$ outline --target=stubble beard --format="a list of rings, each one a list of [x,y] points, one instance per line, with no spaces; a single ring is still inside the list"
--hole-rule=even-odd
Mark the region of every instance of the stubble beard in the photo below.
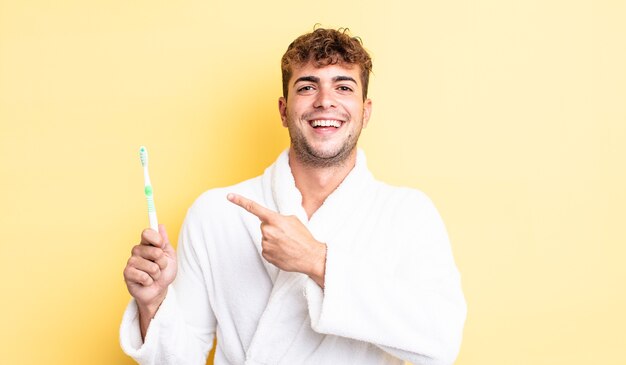
[[[352,133],[348,135],[346,139],[339,148],[332,150],[316,150],[307,140],[303,133],[298,128],[294,127],[295,120],[288,123],[288,128],[290,136],[291,145],[296,157],[301,163],[310,167],[319,168],[325,168],[339,166],[343,165],[349,158],[356,147],[362,128],[357,129]],[[350,123],[355,123],[351,121]]]

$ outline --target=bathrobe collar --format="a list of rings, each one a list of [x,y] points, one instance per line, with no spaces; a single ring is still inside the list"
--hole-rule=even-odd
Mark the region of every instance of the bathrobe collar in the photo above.
[[[357,156],[355,166],[335,190],[330,194],[322,205],[312,216],[310,221],[302,205],[302,196],[296,185],[289,163],[289,149],[285,149],[279,156],[275,163],[266,169],[265,176],[270,178],[270,187],[273,201],[278,212],[284,215],[293,215],[299,218],[311,230],[320,232],[311,232],[324,235],[330,227],[335,227],[334,223],[342,220],[349,215],[355,204],[361,197],[365,187],[374,179],[367,167],[365,154],[362,149],[357,149]]]

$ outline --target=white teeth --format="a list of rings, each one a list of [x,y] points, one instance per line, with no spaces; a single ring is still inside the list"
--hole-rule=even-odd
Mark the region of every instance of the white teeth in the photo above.
[[[337,128],[341,127],[341,122],[336,120],[315,120],[311,122],[311,126],[314,127],[327,127],[331,126]]]

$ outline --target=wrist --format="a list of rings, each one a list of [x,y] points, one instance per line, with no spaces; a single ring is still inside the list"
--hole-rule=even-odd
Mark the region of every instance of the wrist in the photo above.
[[[325,278],[326,255],[327,249],[327,245],[321,242],[316,248],[315,254],[312,255],[313,259],[312,262],[311,269],[308,275],[322,288],[324,288]]]
[[[147,319],[153,319],[156,314],[165,298],[167,290],[163,295],[159,297],[152,301],[144,303],[137,301],[137,305],[140,317]]]

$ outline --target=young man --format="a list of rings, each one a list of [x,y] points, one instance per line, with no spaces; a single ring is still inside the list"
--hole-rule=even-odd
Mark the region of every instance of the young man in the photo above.
[[[357,39],[342,31],[319,29],[295,39],[282,58],[283,95],[278,102],[283,126],[288,128],[292,144],[263,175],[231,187],[206,191],[190,208],[180,236],[177,258],[164,229],[143,231],[140,244],[134,247],[123,275],[133,299],[125,312],[121,328],[122,349],[142,364],[203,364],[217,334],[216,364],[402,364],[404,360],[417,364],[453,364],[460,346],[466,309],[458,274],[443,223],[430,200],[421,191],[394,187],[376,181],[368,170],[363,152],[355,148],[361,131],[368,123],[372,104],[366,93],[372,61]]]

